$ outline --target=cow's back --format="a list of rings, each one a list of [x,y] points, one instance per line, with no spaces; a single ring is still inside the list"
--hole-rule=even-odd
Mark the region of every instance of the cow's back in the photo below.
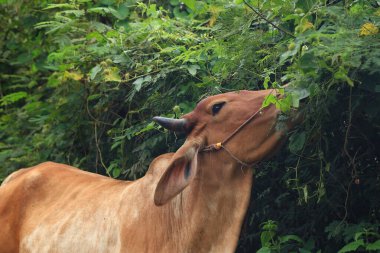
[[[119,232],[120,234],[118,211],[124,189],[129,187],[130,182],[113,180],[99,175],[82,171],[67,165],[49,162],[18,171],[10,175],[4,182],[0,188],[0,253],[23,252],[76,252],[71,249],[80,248],[82,244],[93,245],[93,247],[81,252],[116,252],[120,246]]]

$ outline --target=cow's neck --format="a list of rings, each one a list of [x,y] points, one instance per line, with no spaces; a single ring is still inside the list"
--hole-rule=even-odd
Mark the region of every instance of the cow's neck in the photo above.
[[[243,168],[223,152],[220,151],[216,153],[203,153],[199,155],[199,169],[197,178],[189,185],[189,189],[183,193],[183,202],[188,210],[186,213],[190,217],[183,217],[184,226],[191,228],[192,232],[189,237],[189,247],[193,249],[192,252],[233,252],[237,244],[243,220],[248,207],[251,192],[252,182],[252,169]]]

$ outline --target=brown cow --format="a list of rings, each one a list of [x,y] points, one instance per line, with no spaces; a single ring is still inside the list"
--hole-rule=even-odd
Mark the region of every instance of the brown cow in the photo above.
[[[283,132],[276,126],[278,110],[272,106],[260,110],[264,97],[275,90],[231,92],[210,97],[200,102],[194,111],[177,120],[155,117],[158,123],[170,129],[186,131],[188,135],[184,145],[175,153],[165,154],[158,157],[152,162],[146,175],[142,178],[133,182],[121,181],[90,173],[66,165],[49,162],[15,172],[8,177],[0,188],[0,253],[25,252],[48,253],[61,252],[71,253],[122,252],[233,252],[236,248],[242,223],[249,203],[253,174],[253,170],[246,164],[253,164],[271,154],[277,147],[283,138]]]

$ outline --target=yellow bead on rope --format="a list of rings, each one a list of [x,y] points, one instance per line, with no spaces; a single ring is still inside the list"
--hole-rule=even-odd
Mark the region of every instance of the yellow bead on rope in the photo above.
[[[222,147],[222,143],[221,142],[214,144],[215,151],[216,150],[220,150]]]

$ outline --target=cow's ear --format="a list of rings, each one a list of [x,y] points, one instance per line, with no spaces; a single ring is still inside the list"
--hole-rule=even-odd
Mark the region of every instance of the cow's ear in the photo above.
[[[160,179],[156,187],[154,197],[154,203],[159,206],[164,204],[174,197],[187,187],[196,175],[197,171],[197,162],[198,146],[185,143],[174,155],[168,167]]]

